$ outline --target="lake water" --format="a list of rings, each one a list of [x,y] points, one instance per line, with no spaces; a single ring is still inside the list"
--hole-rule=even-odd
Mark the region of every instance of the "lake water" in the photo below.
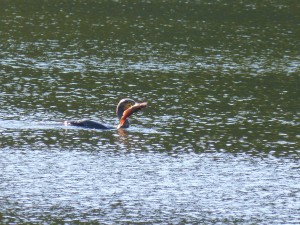
[[[282,1],[204,1],[91,1],[86,0],[64,1],[16,1],[0,0],[1,9],[0,24],[0,224],[26,223],[39,224],[80,224],[84,223],[107,224],[300,224],[300,126],[300,4],[298,0]],[[120,99],[125,97],[148,102],[148,107],[130,118],[131,126],[125,130],[96,130],[62,126],[62,120],[90,119],[116,126],[118,122],[115,113],[115,108]]]

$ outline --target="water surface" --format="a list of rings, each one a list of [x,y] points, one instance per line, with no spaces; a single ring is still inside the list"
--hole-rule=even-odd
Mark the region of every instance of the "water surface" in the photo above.
[[[300,209],[299,125],[300,21],[298,1],[262,1],[255,3],[247,1],[234,3],[203,1],[196,1],[187,3],[170,1],[132,3],[124,1],[107,2],[89,1],[0,1],[3,9],[0,18],[0,155],[0,221],[5,224],[24,223],[111,223],[219,224],[298,224],[300,220],[298,213]],[[131,127],[126,130],[92,130],[63,126],[61,121],[73,119],[90,119],[114,126],[118,124],[114,110],[119,100],[126,97],[148,102],[149,107],[131,117]]]

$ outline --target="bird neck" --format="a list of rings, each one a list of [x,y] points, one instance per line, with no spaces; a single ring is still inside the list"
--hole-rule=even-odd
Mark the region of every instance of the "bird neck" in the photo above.
[[[126,119],[125,122],[121,128],[128,128],[129,126],[129,120]]]
[[[117,129],[122,128],[128,128],[129,126],[129,121],[126,119],[123,125],[121,126],[120,122],[119,125],[118,124]]]

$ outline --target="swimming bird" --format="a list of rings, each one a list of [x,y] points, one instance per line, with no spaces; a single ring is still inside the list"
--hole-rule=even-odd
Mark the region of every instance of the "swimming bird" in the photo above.
[[[129,126],[129,122],[127,118],[131,116],[134,113],[138,111],[147,106],[147,102],[138,103],[131,99],[127,98],[121,100],[118,104],[116,109],[116,113],[119,119],[119,123],[117,127],[117,129],[124,128],[128,128]],[[80,120],[76,121],[65,121],[64,124],[65,125],[77,126],[86,128],[101,129],[113,129],[113,127],[107,126],[100,123],[89,120]]]

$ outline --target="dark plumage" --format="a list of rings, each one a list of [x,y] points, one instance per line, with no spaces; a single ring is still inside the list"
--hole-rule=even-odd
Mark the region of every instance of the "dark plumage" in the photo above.
[[[128,128],[129,126],[129,122],[127,118],[134,113],[147,106],[147,103],[137,103],[133,100],[128,98],[124,99],[122,99],[118,104],[116,109],[116,113],[120,121],[119,126],[118,124],[117,129],[122,128]],[[113,127],[107,126],[100,123],[89,120],[81,120],[77,121],[65,121],[64,124],[66,125],[77,126],[86,128],[99,129],[113,129]]]

